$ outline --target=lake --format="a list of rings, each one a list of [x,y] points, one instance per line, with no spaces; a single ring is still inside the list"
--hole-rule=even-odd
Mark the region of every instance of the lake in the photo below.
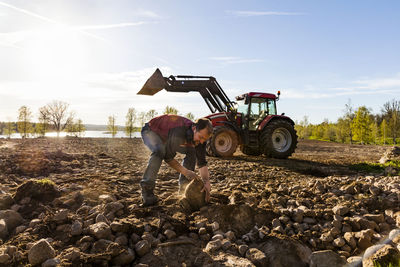
[[[85,131],[83,136],[81,137],[86,138],[112,138],[112,135],[103,131]],[[118,131],[116,135],[115,134],[115,138],[127,138],[127,137],[124,131]],[[44,136],[49,137],[56,137],[58,133],[54,132],[49,132]],[[131,137],[141,138],[141,136],[140,132],[134,132]],[[11,135],[11,138],[21,138],[21,136],[19,133],[15,133]],[[64,132],[60,132],[60,137],[64,137],[68,134]],[[7,136],[5,135],[0,135],[0,138],[7,138]]]

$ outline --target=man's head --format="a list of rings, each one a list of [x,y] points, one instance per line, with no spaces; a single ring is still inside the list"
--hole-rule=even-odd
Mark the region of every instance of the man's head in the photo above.
[[[192,127],[194,134],[193,136],[193,140],[196,145],[200,143],[201,144],[202,144],[208,140],[211,136],[213,132],[213,128],[212,124],[210,120],[206,118],[201,118],[197,120],[196,121]]]

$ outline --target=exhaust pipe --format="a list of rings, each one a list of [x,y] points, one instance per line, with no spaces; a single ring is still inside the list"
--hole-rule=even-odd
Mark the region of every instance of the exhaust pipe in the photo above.
[[[142,88],[137,94],[142,95],[149,95],[151,96],[155,94],[163,89],[167,87],[167,83],[160,70],[157,68],[155,72],[152,75],[146,82]]]

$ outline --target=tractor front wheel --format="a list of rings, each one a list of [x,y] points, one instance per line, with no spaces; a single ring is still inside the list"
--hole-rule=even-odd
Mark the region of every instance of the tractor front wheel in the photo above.
[[[264,129],[261,135],[261,148],[263,152],[267,157],[278,158],[286,158],[292,155],[296,149],[297,143],[297,135],[295,130],[292,124],[285,120],[276,120],[269,123]]]
[[[214,128],[214,132],[213,135],[209,141],[210,143],[210,147],[214,155],[220,157],[228,157],[233,155],[233,154],[236,150],[238,145],[238,141],[237,134],[231,129],[225,126],[218,126]]]

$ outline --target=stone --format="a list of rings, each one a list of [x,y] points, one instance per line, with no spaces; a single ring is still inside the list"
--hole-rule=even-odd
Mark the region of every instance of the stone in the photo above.
[[[124,234],[115,238],[114,242],[122,246],[127,246],[128,244],[128,238],[126,234]]]
[[[166,239],[172,239],[176,237],[176,233],[172,230],[168,229],[164,231],[164,235],[168,238]]]
[[[222,240],[222,248],[224,251],[232,247],[232,242],[228,240]]]
[[[24,225],[21,225],[15,228],[15,234],[19,235],[17,234],[24,232],[28,227]]]
[[[220,229],[218,228],[220,227],[218,222],[213,222],[211,225],[212,231],[214,232]]]
[[[346,232],[344,235],[344,238],[346,242],[350,247],[354,249],[355,247],[356,249],[357,244],[356,240],[350,232]]]
[[[368,220],[370,221],[374,221],[379,224],[379,223],[383,223],[385,220],[384,215],[382,214],[364,214],[363,217]]]
[[[14,203],[14,201],[11,195],[7,193],[2,193],[4,194],[0,194],[0,210],[5,210],[10,208]]]
[[[395,229],[391,231],[390,231],[389,235],[389,239],[393,242],[395,243],[399,243],[400,241],[400,229]]]
[[[246,254],[246,258],[250,260],[254,265],[258,267],[261,266],[267,266],[269,265],[269,261],[265,254],[263,252],[256,248],[251,248],[247,250]]]
[[[322,251],[316,251],[311,254],[310,259],[310,267],[341,267],[345,265],[346,264],[346,260],[344,260],[341,256],[334,252],[330,250],[324,250]]]
[[[59,265],[60,264],[60,260],[57,258],[51,258],[53,259],[49,259],[42,263],[41,267],[55,267]]]
[[[121,266],[128,265],[135,260],[135,252],[130,248],[129,248],[125,250],[120,254],[112,259],[112,263],[115,265],[119,265]]]
[[[7,237],[9,233],[8,232],[8,228],[5,220],[4,219],[0,219],[0,239],[5,239]]]
[[[222,243],[220,239],[216,239],[218,240],[215,240],[208,242],[205,249],[203,250],[206,252],[211,253],[215,252],[221,248],[222,247]]]
[[[346,243],[346,242],[343,238],[339,237],[337,238],[333,241],[333,245],[337,247],[343,247]]]
[[[361,250],[365,250],[369,247],[373,245],[371,241],[371,236],[369,234],[361,232],[359,237],[358,240],[357,245]]]
[[[275,228],[279,226],[282,226],[280,220],[276,218],[272,220],[271,225],[272,223],[272,228]]]
[[[76,220],[72,223],[71,228],[71,235],[73,236],[77,236],[82,234],[83,230],[83,226],[81,222],[77,220]]]
[[[11,259],[11,257],[7,254],[1,254],[0,257],[0,264],[6,265],[6,264],[10,263]]]
[[[111,237],[111,229],[109,225],[103,222],[98,222],[100,223],[93,224],[89,226],[89,233],[94,236],[98,239],[106,239]]]
[[[66,221],[68,217],[68,212],[70,212],[66,209],[61,209],[63,210],[60,210],[55,214],[53,218],[54,220],[55,221],[60,224],[61,223],[65,222]]]
[[[205,191],[202,191],[204,185],[202,181],[198,179],[193,179],[186,187],[183,198],[179,199],[179,204],[185,212],[191,212],[196,211],[207,204],[205,200]]]
[[[28,255],[28,259],[30,264],[34,266],[35,265],[40,264],[44,262],[49,259],[54,258],[56,254],[54,249],[49,243],[46,239],[42,239],[33,244],[33,245],[29,250]]]
[[[121,203],[117,201],[116,201],[114,202],[113,202],[106,204],[104,210],[104,214],[115,213],[120,210],[124,208],[124,205]]]
[[[223,235],[219,234],[214,235],[211,239],[211,240],[215,240],[220,239],[218,240],[223,240],[224,236],[223,238]]]
[[[347,262],[349,267],[362,267],[362,257],[360,256],[353,256],[348,258],[347,257]]]
[[[137,254],[141,257],[148,253],[150,251],[151,247],[150,243],[146,240],[142,240],[142,241],[137,242],[135,246],[135,250]]]
[[[199,230],[198,234],[201,235],[207,234],[207,231],[205,227],[201,227]]]
[[[22,216],[17,212],[13,210],[1,210],[0,213],[0,220],[3,218],[7,226],[8,231],[12,231],[13,230],[18,226],[22,224],[23,220]]]
[[[100,213],[100,214],[97,215],[95,221],[96,223],[103,222],[107,224],[110,224],[109,221],[106,216]]]
[[[349,212],[349,208],[346,206],[340,205],[336,205],[338,206],[335,206],[332,210],[335,215],[343,216],[344,215],[348,213]]]
[[[247,245],[241,245],[238,247],[238,251],[241,256],[244,256],[247,251],[249,248]]]
[[[384,245],[381,247],[376,251],[373,248],[367,255],[363,257],[363,267],[387,266],[398,266],[398,265],[400,261],[400,252],[395,248],[389,245]],[[366,253],[364,254],[367,254],[367,250]]]
[[[235,234],[233,231],[229,231],[225,233],[225,237],[229,239],[230,241],[234,241],[236,239]]]
[[[111,223],[110,226],[112,230],[112,231],[117,232],[122,232],[127,233],[129,230],[129,225],[125,223],[119,222],[114,221],[114,222]]]

